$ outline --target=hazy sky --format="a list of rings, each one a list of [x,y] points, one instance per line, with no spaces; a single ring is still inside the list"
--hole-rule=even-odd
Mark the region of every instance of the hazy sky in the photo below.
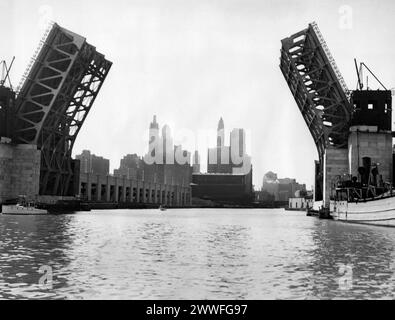
[[[15,86],[18,82],[43,33],[44,24],[49,18],[70,30],[82,35],[114,64],[112,69],[77,139],[74,154],[86,149],[110,159],[112,169],[118,166],[121,157],[129,153],[143,154],[146,150],[147,130],[153,115],[157,114],[159,125],[169,124],[177,142],[177,132],[191,131],[195,133],[216,129],[219,118],[223,117],[226,130],[244,128],[251,133],[251,152],[254,169],[254,184],[259,188],[264,174],[271,169],[281,177],[293,177],[309,186],[313,185],[314,161],[318,157],[315,145],[279,68],[280,40],[307,27],[311,21],[317,22],[349,87],[355,89],[356,81],[353,57],[363,61],[374,71],[388,88],[395,87],[394,38],[395,1],[354,1],[204,0],[83,0],[53,1],[23,0],[0,0],[0,59],[10,60],[14,54],[16,59],[11,75]],[[370,83],[374,90],[378,87],[371,78]],[[205,163],[205,150],[200,150]],[[185,145],[192,152],[195,146]],[[210,143],[215,144],[215,135]]]

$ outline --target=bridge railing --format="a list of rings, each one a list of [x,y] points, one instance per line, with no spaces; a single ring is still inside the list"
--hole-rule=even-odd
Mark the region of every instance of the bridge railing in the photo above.
[[[25,70],[19,83],[16,90],[16,95],[18,96],[26,80],[29,75],[34,64],[37,59],[39,54],[45,43],[55,23],[56,22],[50,21],[39,43],[30,60],[28,65]]]
[[[311,25],[323,49],[334,71],[343,90],[347,97],[348,98],[349,98],[350,92],[342,75],[333,57],[325,40],[316,22],[312,22]]]

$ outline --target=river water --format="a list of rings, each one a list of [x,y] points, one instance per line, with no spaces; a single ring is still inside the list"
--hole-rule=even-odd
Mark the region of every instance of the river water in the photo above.
[[[395,228],[354,225],[308,217],[302,212],[288,212],[283,210],[213,209],[180,209],[163,212],[157,210],[136,210],[96,211],[59,216],[0,216],[0,299],[18,298],[53,299],[358,299],[373,298],[387,299],[395,297]]]

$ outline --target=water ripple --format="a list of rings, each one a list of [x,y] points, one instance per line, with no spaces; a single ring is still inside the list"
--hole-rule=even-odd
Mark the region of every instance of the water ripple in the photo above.
[[[395,229],[351,225],[308,218],[301,213],[278,210],[169,210],[164,214],[158,214],[157,210],[111,211],[100,211],[73,215],[25,217],[0,216],[0,299],[209,299],[390,299],[394,297],[395,279],[394,268]],[[52,281],[48,282],[48,271],[52,269]]]

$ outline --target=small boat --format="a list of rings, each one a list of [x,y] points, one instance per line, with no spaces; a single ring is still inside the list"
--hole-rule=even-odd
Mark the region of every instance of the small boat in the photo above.
[[[20,197],[20,198],[17,204],[4,204],[3,203],[1,212],[5,215],[45,215],[49,213],[48,210],[38,208],[35,202],[28,202],[24,197]]]
[[[159,208],[160,211],[166,211],[167,209],[163,206],[161,205]]]
[[[306,216],[318,217],[318,218],[322,219],[326,219],[330,220],[334,218],[333,217],[329,209],[328,209],[324,207],[320,207],[319,209],[309,208],[306,209]]]
[[[44,209],[39,209],[34,206],[15,204],[17,205],[2,205],[2,214],[7,215],[44,215],[48,214],[48,211]]]

